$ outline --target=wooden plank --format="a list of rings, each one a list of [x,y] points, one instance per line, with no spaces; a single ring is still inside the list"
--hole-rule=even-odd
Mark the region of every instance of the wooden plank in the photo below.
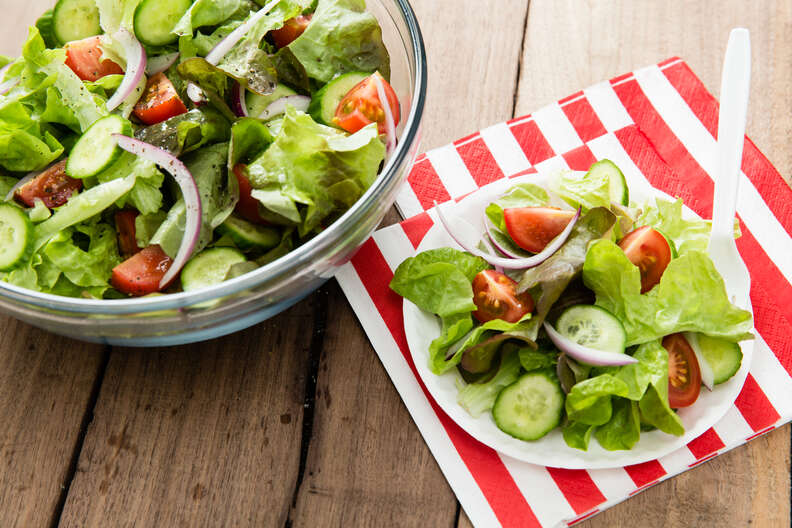
[[[284,526],[298,476],[306,376],[316,320],[325,318],[315,298],[301,303],[276,317],[243,332],[201,344],[162,349],[114,349],[61,519],[61,526]]]
[[[792,40],[788,28],[792,20],[792,4],[786,1],[762,1],[747,3],[738,0],[654,2],[650,0],[595,2],[532,0],[516,108],[518,115],[525,114],[589,85],[675,55],[683,57],[713,93],[719,93],[721,67],[729,31],[732,27],[743,26],[750,28],[752,41],[752,91],[747,132],[787,179],[792,173],[792,154],[788,147],[792,132],[792,122],[788,118],[788,105],[792,97]],[[789,426],[651,489],[581,524],[590,527],[622,525],[657,526],[747,525],[776,527],[790,525],[789,474],[790,430]]]
[[[457,509],[454,497],[346,301],[334,287],[329,298],[328,333],[323,350],[318,381],[313,433],[309,449],[306,469],[293,514],[294,526],[313,526],[319,518],[325,526],[440,526],[452,524]],[[485,126],[511,117],[519,53],[521,49],[526,3],[520,0],[459,1],[415,0],[413,4],[425,39],[429,58],[429,77],[428,99],[424,116],[422,150],[440,146]]]
[[[79,443],[84,421],[92,403],[92,393],[103,362],[103,347],[82,343],[50,334],[8,317],[0,317],[0,409],[0,503],[0,527],[47,527],[57,515],[65,488],[71,478],[73,458]]]
[[[0,55],[15,57],[20,55],[22,46],[27,37],[29,26],[33,26],[36,20],[42,13],[53,5],[52,0],[28,0],[24,2],[6,1],[2,2],[3,14],[3,30],[0,36]]]

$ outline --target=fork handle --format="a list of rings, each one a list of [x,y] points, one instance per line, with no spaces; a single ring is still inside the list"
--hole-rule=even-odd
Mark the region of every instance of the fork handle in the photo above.
[[[750,83],[751,53],[749,30],[743,28],[736,28],[731,31],[726,52],[722,76],[720,109],[718,124],[717,150],[718,160],[713,203],[712,239],[720,237],[733,236],[733,219],[735,215],[744,141]]]

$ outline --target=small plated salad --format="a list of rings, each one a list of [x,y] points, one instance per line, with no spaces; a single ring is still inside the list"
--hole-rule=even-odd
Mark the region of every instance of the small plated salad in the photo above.
[[[109,299],[197,289],[222,282],[275,260],[312,238],[349,209],[373,183],[385,158],[395,149],[400,104],[389,82],[390,62],[377,20],[365,10],[364,0],[60,0],[32,26],[19,58],[0,57],[0,280],[33,290],[67,296]]]
[[[440,205],[435,208],[441,226],[463,250],[435,245],[405,260],[395,271],[390,287],[418,308],[419,316],[405,302],[405,319],[411,351],[417,341],[428,348],[428,369],[418,368],[442,382],[427,381],[430,391],[456,390],[456,402],[467,414],[492,429],[492,423],[511,446],[542,441],[551,432],[564,442],[569,452],[589,450],[592,436],[601,452],[632,450],[650,430],[653,438],[645,443],[655,450],[663,438],[685,436],[684,410],[691,408],[693,419],[706,418],[706,406],[720,394],[723,413],[741,387],[717,388],[745,370],[740,341],[752,339],[752,313],[730,303],[721,277],[706,252],[710,223],[683,213],[682,202],[658,198],[640,204],[632,201],[623,173],[610,160],[600,160],[586,172],[566,172],[549,178],[545,187],[524,179],[496,197],[466,205],[463,216],[451,216]],[[542,458],[539,454],[529,461],[553,464],[562,458]],[[587,467],[588,459],[581,457],[566,467]],[[545,456],[554,456],[556,447],[544,442]],[[588,467],[609,467],[601,461]]]

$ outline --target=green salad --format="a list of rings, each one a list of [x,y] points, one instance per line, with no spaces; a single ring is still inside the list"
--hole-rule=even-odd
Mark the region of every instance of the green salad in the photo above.
[[[606,450],[629,450],[639,441],[641,432],[656,429],[678,437],[686,432],[676,410],[695,404],[703,385],[709,390],[735,376],[743,361],[739,341],[752,338],[752,315],[729,302],[723,280],[707,254],[710,226],[708,221],[684,218],[682,200],[632,203],[624,176],[614,163],[602,159],[585,172],[565,172],[552,180],[549,190],[531,183],[517,184],[482,211],[485,235],[461,218],[448,219],[440,206],[436,208],[442,225],[465,251],[447,247],[425,251],[405,260],[396,270],[389,287],[419,308],[440,318],[441,334],[431,342],[428,352],[429,369],[438,376],[455,369],[460,375],[458,403],[475,417],[489,412],[500,430],[523,441],[537,440],[559,426],[568,446],[587,451],[592,435]]]
[[[315,236],[350,208],[374,182],[385,159],[395,147],[400,104],[389,82],[390,62],[378,22],[366,9],[362,0],[60,0],[32,26],[19,58],[0,57],[0,280],[29,289],[58,295],[105,299],[192,290],[216,284],[271,262]]]

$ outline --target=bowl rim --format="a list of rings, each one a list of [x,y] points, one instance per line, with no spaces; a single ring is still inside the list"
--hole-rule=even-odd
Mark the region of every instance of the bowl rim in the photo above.
[[[402,136],[393,154],[387,161],[373,183],[355,204],[320,234],[276,260],[248,273],[207,288],[158,296],[122,299],[86,299],[43,293],[0,281],[0,300],[7,299],[52,310],[81,313],[126,314],[181,308],[205,301],[229,296],[279,278],[311,261],[335,242],[337,235],[353,228],[376,204],[380,196],[402,181],[395,177],[404,163],[408,162],[411,149],[418,136],[419,126],[426,100],[427,78],[426,55],[423,37],[414,12],[408,0],[394,0],[407,27],[415,66],[415,78],[413,86],[413,98]]]

